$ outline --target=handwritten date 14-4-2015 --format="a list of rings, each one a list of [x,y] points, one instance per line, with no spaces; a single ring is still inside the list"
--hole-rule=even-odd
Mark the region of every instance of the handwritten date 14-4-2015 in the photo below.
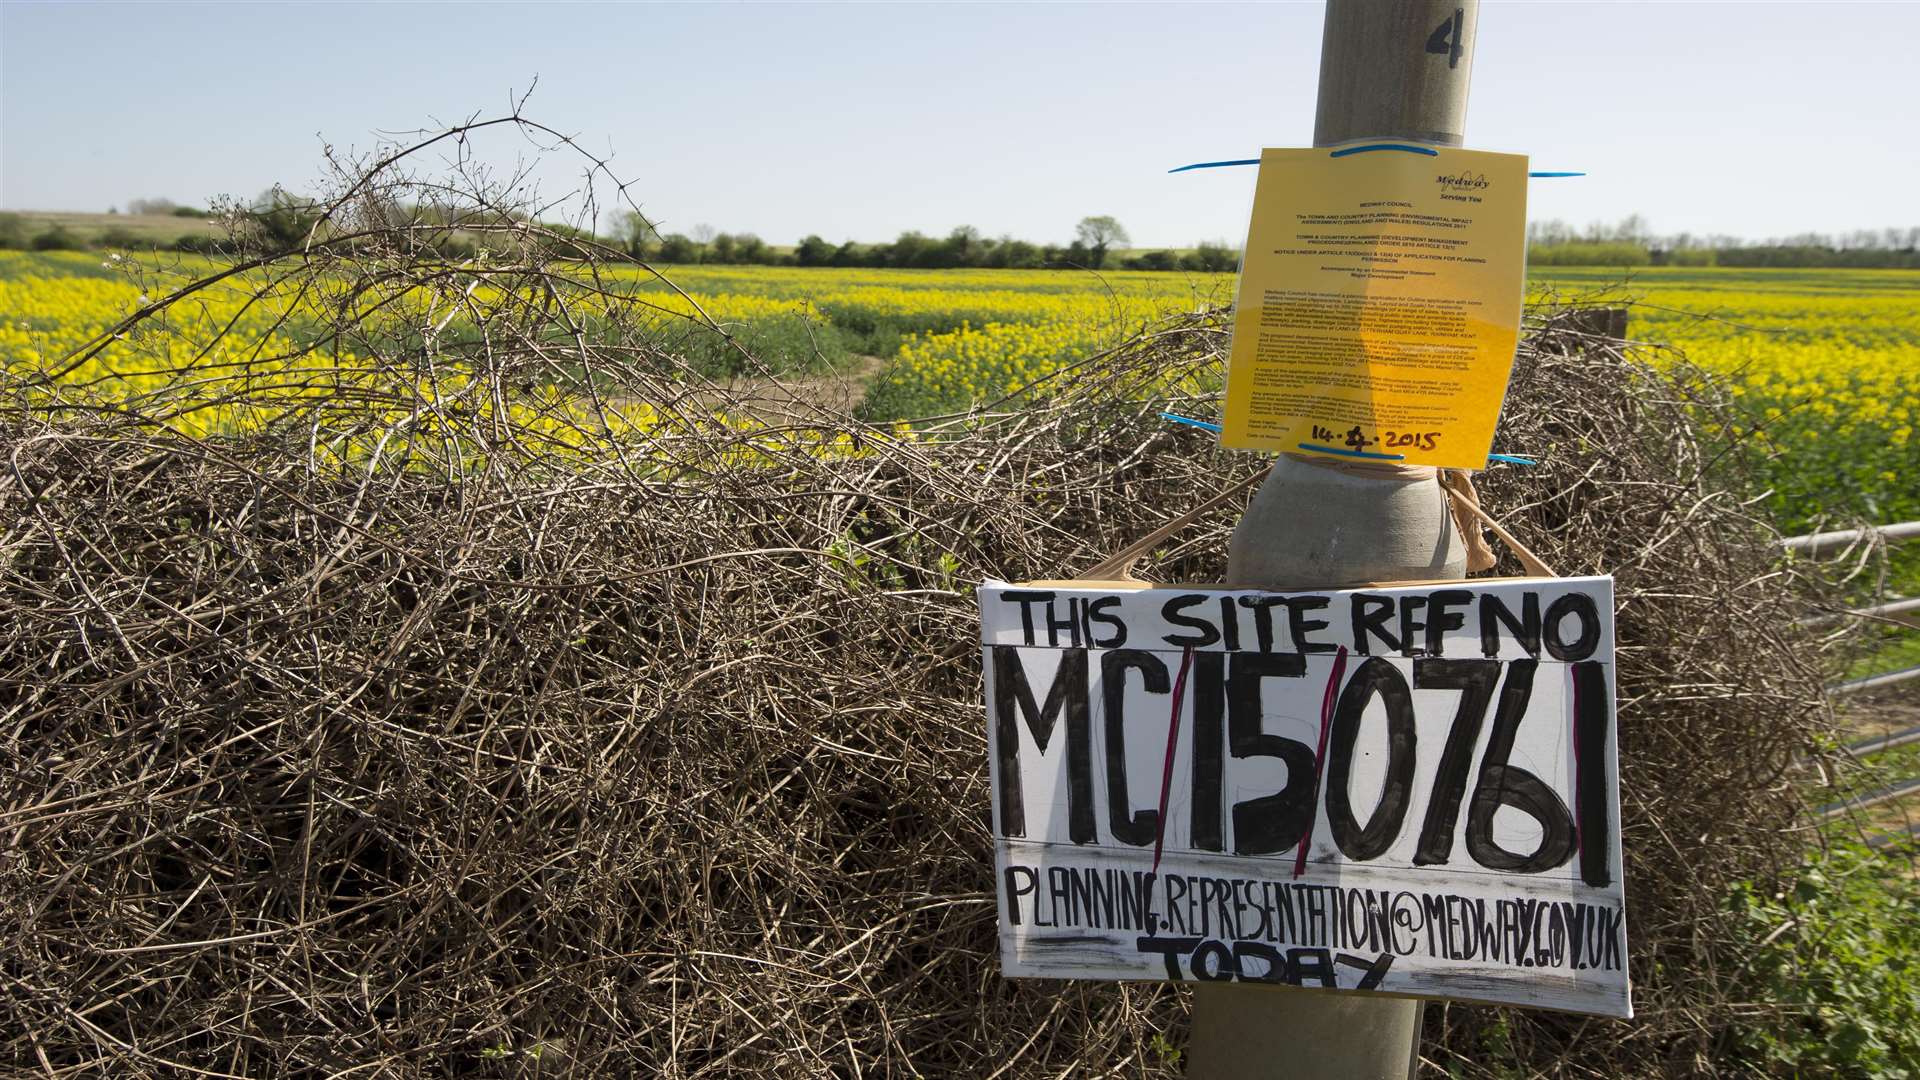
[[[1343,435],[1336,435],[1334,431],[1321,425],[1314,425],[1311,429],[1311,438],[1317,443],[1324,445],[1338,441],[1355,452],[1366,452],[1368,447],[1382,444],[1382,437],[1369,436],[1367,430],[1356,424]],[[1388,430],[1383,432],[1384,444],[1388,449],[1399,448],[1433,450],[1437,445],[1443,433],[1436,431],[1400,431]]]

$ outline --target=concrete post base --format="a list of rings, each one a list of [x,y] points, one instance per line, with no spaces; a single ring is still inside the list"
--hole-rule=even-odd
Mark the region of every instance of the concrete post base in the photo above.
[[[1194,1006],[1186,1072],[1188,1078],[1341,1078],[1345,1080],[1404,1080],[1415,1073],[1412,1056],[1417,1047],[1422,1001],[1317,992],[1257,988],[1231,984],[1199,984],[1194,987]]]
[[[1275,589],[1332,587],[1367,583],[1458,578],[1465,574],[1465,549],[1450,516],[1445,495],[1433,477],[1416,480],[1378,479],[1281,456],[1234,532],[1226,582],[1238,586]]]

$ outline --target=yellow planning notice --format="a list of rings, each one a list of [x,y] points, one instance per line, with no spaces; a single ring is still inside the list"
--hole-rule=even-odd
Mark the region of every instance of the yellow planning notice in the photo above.
[[[1474,469],[1485,467],[1517,344],[1524,288],[1527,157],[1450,148],[1389,148],[1364,143],[1332,148],[1265,150],[1262,155],[1234,319],[1221,442],[1225,446]]]

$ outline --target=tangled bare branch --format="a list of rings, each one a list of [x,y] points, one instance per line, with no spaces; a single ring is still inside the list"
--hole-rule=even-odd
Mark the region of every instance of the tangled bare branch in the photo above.
[[[402,174],[413,154],[394,152],[344,173],[297,246],[239,255],[227,272],[154,300],[81,354],[0,386],[0,939],[0,1045],[13,1072],[53,1075],[1169,1075],[1183,1000],[1167,987],[1003,982],[997,963],[973,582],[1070,573],[1259,465],[1156,418],[1160,409],[1209,409],[1224,337],[1217,315],[1178,318],[1002,403],[908,430],[878,427],[820,404],[774,375],[723,385],[687,356],[712,342],[752,359],[695,305],[608,272],[594,241],[535,224],[530,206],[456,157],[453,181]],[[1503,1021],[1522,1058],[1559,1075],[1711,1071],[1717,1033],[1751,1017],[1715,907],[1730,881],[1768,874],[1799,850],[1784,772],[1828,722],[1793,600],[1802,585],[1772,558],[1769,532],[1719,489],[1686,414],[1720,407],[1709,384],[1680,365],[1657,374],[1610,345],[1547,328],[1525,347],[1505,430],[1546,465],[1486,477],[1486,499],[1556,567],[1619,577],[1621,755],[1639,1021],[1617,1024],[1511,1014]],[[1222,512],[1142,568],[1166,579],[1218,577],[1232,520]],[[1496,1012],[1452,1007],[1430,1033],[1428,1057],[1469,1073]],[[476,123],[413,148],[464,144]]]

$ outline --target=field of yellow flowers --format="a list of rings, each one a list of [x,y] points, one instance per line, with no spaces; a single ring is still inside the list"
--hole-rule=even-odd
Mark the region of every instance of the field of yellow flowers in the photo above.
[[[788,317],[806,315],[811,321],[803,336],[788,328],[760,334],[761,356],[780,369],[832,369],[854,354],[891,360],[870,394],[870,413],[890,419],[962,409],[972,401],[1001,397],[1009,384],[1020,384],[1103,345],[1116,343],[1165,315],[1231,303],[1234,275],[1128,271],[1094,274],[1012,270],[958,270],[824,269],[768,267],[684,267],[673,270],[672,279],[730,328],[738,314],[770,303],[785,304]],[[652,298],[666,290],[636,269],[621,275]]]
[[[1764,448],[1757,479],[1782,527],[1795,530],[1829,516],[1859,516],[1879,522],[1920,519],[1920,336],[1920,275],[1905,271],[1553,268],[1533,278],[1530,299],[1633,304],[1630,336],[1649,343],[1655,363],[1671,349],[1728,378]],[[914,271],[717,268],[676,275],[685,287],[726,297],[762,296],[810,300],[820,317],[844,336],[844,347],[885,356],[890,362],[867,390],[866,412],[877,419],[929,415],[1015,394],[1032,379],[1114,343],[1157,316],[1231,300],[1233,277],[1124,272],[1095,276],[1043,271]]]
[[[0,252],[0,376],[29,401],[80,411],[129,412],[188,436],[243,435],[293,423],[309,433],[322,459],[359,460],[371,452],[405,455],[416,446],[470,460],[509,422],[516,436],[564,453],[607,433],[649,429],[658,417],[652,406],[638,402],[599,403],[591,408],[553,384],[529,385],[508,402],[491,393],[485,382],[457,365],[418,369],[371,361],[336,343],[316,349],[314,297],[293,284],[276,287],[246,275],[193,294],[124,332],[102,337],[136,310],[210,269],[197,257],[139,271],[117,254]],[[410,297],[381,297],[381,303],[397,308]],[[413,313],[415,323],[433,322],[434,311]]]
[[[1654,268],[1637,270],[1624,283],[1619,270],[1555,268],[1535,283],[1542,293],[1564,299],[1586,297],[1630,298],[1634,303],[1630,336],[1679,349],[1690,361],[1727,376],[1768,454],[1757,478],[1777,521],[1794,531],[1830,515],[1857,516],[1883,523],[1920,519],[1920,330],[1920,275],[1910,271],[1823,269]]]
[[[1886,521],[1920,519],[1920,441],[1920,275],[1904,271],[1555,268],[1534,277],[1534,298],[1634,303],[1631,335],[1728,376],[1769,454],[1758,479],[1781,526],[1793,529],[1832,514]],[[775,371],[824,373],[849,368],[863,355],[885,361],[866,389],[864,413],[875,420],[931,415],[1017,394],[1030,381],[1119,341],[1162,316],[1231,302],[1233,276],[1176,273],[691,267],[673,273],[683,298],[634,268],[615,268],[614,279],[659,308],[662,337],[715,375],[740,371],[739,352],[678,316],[704,311]],[[296,355],[297,327],[266,306],[224,308],[217,297],[196,311],[202,320],[239,320],[221,349],[201,356],[190,333],[115,348],[64,378],[104,397],[177,400],[175,426],[195,433],[243,428],[260,420],[216,391],[239,352]],[[0,361],[11,374],[41,371],[140,303],[143,290],[113,258],[81,253],[0,253]],[[342,391],[295,358],[271,374],[290,396],[323,400]],[[397,401],[419,388],[389,388],[386,397]]]

